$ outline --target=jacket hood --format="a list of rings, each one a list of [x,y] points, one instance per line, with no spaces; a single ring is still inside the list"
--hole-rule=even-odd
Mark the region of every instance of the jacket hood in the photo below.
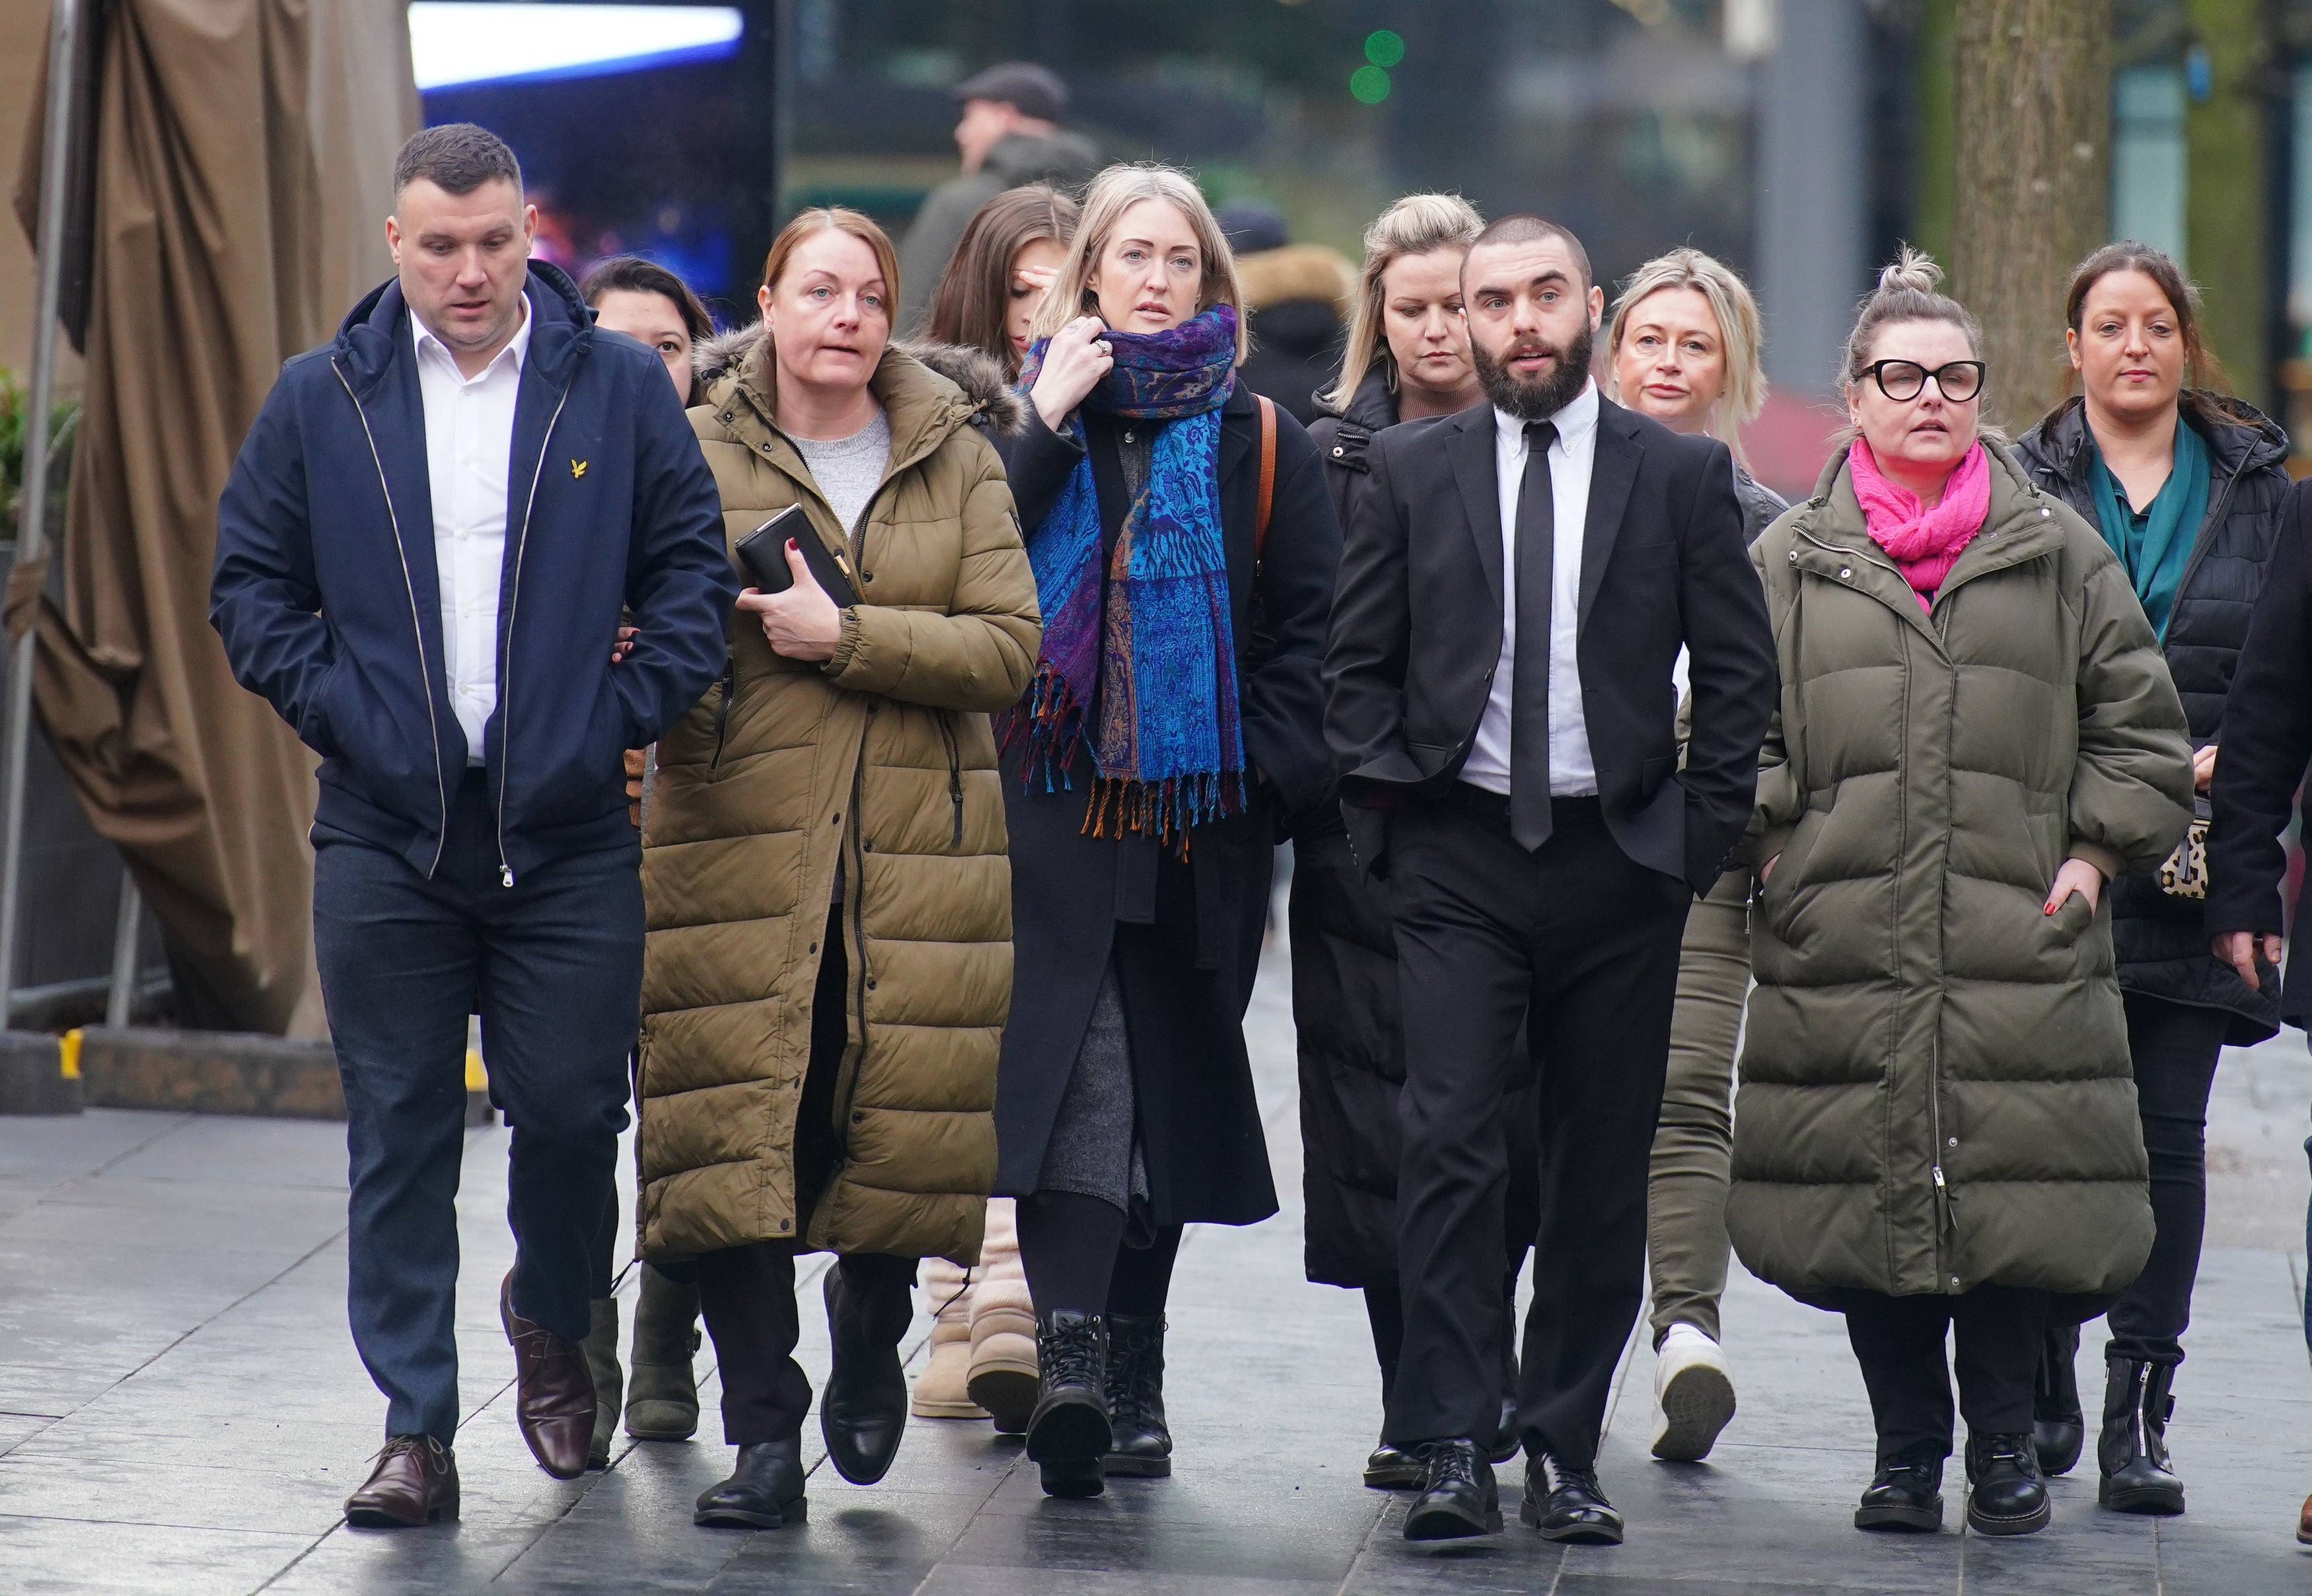
[[[2214,472],[2222,477],[2284,464],[2290,449],[2285,431],[2252,405],[2234,397],[2206,390],[2185,390],[2179,396],[2179,409],[2208,442]],[[2092,458],[2082,397],[2074,394],[2065,399],[2019,440],[2015,449],[2027,466],[2084,486]]]
[[[1082,136],[1062,129],[1049,134],[1011,133],[997,141],[985,156],[981,170],[1008,188],[1044,181],[1063,189],[1079,189],[1095,175],[1102,164],[1098,147]]]
[[[1001,363],[985,352],[968,346],[922,338],[892,341],[872,383],[880,396],[880,385],[895,354],[943,379],[956,390],[991,430],[1005,436],[1021,430],[1026,419],[1025,404]],[[692,364],[702,392],[746,366],[764,337],[760,321],[696,342],[693,347]]]
[[[1357,270],[1339,251],[1322,244],[1294,244],[1239,256],[1236,263],[1246,311],[1256,313],[1292,300],[1316,300],[1328,303],[1337,317],[1345,321],[1353,303],[1357,287]]]
[[[593,319],[569,275],[547,261],[530,260],[524,292],[530,302],[533,321],[528,359],[548,381],[560,384],[566,362],[591,350]],[[335,342],[335,354],[358,388],[367,390],[390,365],[398,349],[408,346],[399,335],[402,318],[407,308],[397,276],[388,278],[362,299],[341,322]]]

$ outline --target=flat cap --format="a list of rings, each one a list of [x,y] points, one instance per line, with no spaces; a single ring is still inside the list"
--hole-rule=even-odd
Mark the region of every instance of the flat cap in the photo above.
[[[1065,85],[1052,71],[1030,62],[1005,62],[992,66],[958,83],[950,92],[957,101],[977,100],[1012,103],[1023,115],[1042,120],[1057,121],[1066,111],[1069,96]]]

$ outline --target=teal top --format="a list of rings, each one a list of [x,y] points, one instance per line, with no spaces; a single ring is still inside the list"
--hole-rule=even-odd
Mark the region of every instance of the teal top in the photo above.
[[[2124,488],[2106,466],[2098,446],[2094,445],[2094,498],[2102,536],[2122,563],[2159,641],[2163,645],[2172,609],[2210,499],[2211,459],[2206,443],[2192,425],[2179,417],[2176,429],[2172,469],[2150,504],[2139,513],[2131,504]]]

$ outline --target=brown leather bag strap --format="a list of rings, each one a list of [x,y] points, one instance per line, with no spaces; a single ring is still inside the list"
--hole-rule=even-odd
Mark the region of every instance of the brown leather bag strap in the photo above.
[[[1275,405],[1265,396],[1256,396],[1260,425],[1259,454],[1259,476],[1255,531],[1255,556],[1256,577],[1259,574],[1272,517],[1274,483],[1277,427]]]

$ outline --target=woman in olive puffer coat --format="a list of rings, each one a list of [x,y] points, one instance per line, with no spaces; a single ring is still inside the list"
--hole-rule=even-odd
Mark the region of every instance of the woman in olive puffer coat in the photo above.
[[[1747,1266],[1803,1301],[1843,1311],[1872,1399],[1879,1470],[1855,1514],[1858,1527],[1931,1530],[1941,1523],[1940,1475],[1954,1422],[1944,1338],[1955,1328],[1973,1527],[1982,1534],[2028,1533],[2047,1522],[2047,1495],[2030,1443],[2033,1376],[2045,1323],[2122,1289],[2141,1267],[2152,1239],[2145,1165],[2110,939],[2107,877],[2156,866],[2187,826],[2192,779],[2181,706],[2126,576],[2092,528],[2035,487],[2002,448],[1976,438],[1982,371],[1973,319],[1932,287],[1940,274],[1907,251],[1867,304],[1848,347],[1846,395],[1861,435],[1827,467],[1813,497],[1780,518],[1754,548],[1777,633],[1782,703],[1761,758],[1752,951],[1755,977],[1737,1105],[1730,1232]]]

